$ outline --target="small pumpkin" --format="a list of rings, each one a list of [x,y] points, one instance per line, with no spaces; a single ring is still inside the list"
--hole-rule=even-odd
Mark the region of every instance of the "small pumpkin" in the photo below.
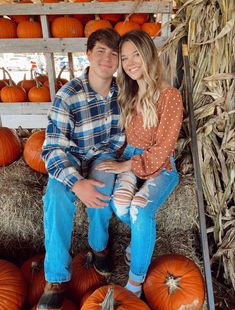
[[[30,102],[49,102],[51,99],[50,94],[50,90],[48,86],[44,85],[40,82],[39,83],[38,78],[36,78],[36,86],[32,87],[29,91],[28,94],[28,98]]]
[[[17,310],[21,309],[24,304],[25,299],[26,295],[26,289],[24,280],[18,267],[12,263],[6,260],[0,259],[0,310]]]
[[[134,13],[130,15],[129,20],[130,21],[138,24],[141,25],[147,22],[149,18],[149,14],[145,13]]]
[[[51,32],[53,37],[58,38],[65,38],[78,37],[82,37],[83,35],[83,26],[81,22],[77,19],[73,17],[69,16],[61,16],[63,17],[58,17],[53,20],[51,24]]]
[[[25,162],[34,170],[41,173],[46,174],[47,174],[47,171],[45,167],[45,164],[41,157],[42,151],[42,146],[44,142],[45,138],[45,130],[40,130],[35,132],[34,132],[28,139],[25,144],[23,155]]]
[[[89,20],[85,26],[84,31],[85,38],[86,37],[88,38],[91,34],[92,33],[97,30],[105,28],[113,28],[111,23],[107,20],[99,19],[101,18],[97,15],[96,15],[94,20]]]
[[[132,30],[139,29],[141,28],[139,24],[126,20],[127,21],[121,21],[115,24],[114,28],[121,36],[125,34],[125,33],[130,31]]]
[[[42,38],[42,30],[41,23],[38,21],[36,21],[32,18],[28,19],[30,20],[20,21],[17,27],[17,37],[20,38]]]
[[[0,39],[11,38],[16,38],[17,36],[17,24],[12,20],[4,17],[0,17]]]
[[[78,303],[79,303],[84,294],[91,290],[95,291],[94,290],[106,283],[105,277],[102,276],[96,272],[93,266],[92,259],[92,252],[86,253],[80,253],[72,259],[72,277],[68,291],[69,295],[68,296],[73,300]]]
[[[36,86],[36,82],[34,78],[33,80],[32,70],[31,68],[31,77],[30,79],[26,79],[26,74],[24,74],[24,76],[23,80],[19,81],[17,84],[17,85],[22,87],[26,92],[27,95],[28,93],[31,88]]]
[[[27,288],[27,296],[25,304],[29,307],[31,307],[36,303],[37,303],[39,299],[43,293],[44,289],[46,283],[44,273],[44,254],[40,254],[42,255],[38,255],[31,257],[25,261],[21,267],[21,272],[26,284]]]
[[[203,277],[200,270],[194,262],[185,256],[177,254],[166,254],[156,258],[151,264],[145,281],[143,287],[146,299],[152,309],[166,310],[185,309],[189,309],[200,310],[203,304],[205,296],[205,287]]]
[[[151,310],[142,300],[137,297],[130,291],[118,285],[107,285],[102,287],[101,287],[96,290],[87,298],[82,307],[81,310],[92,310],[109,309],[113,309],[132,310]]]
[[[141,29],[148,33],[151,37],[160,36],[161,34],[160,30],[161,28],[161,23],[157,22],[148,22],[143,24],[142,23]]]
[[[22,151],[21,146],[21,142],[14,129],[12,129],[5,127],[0,127],[0,167],[5,166],[10,164],[16,160],[21,156]]]

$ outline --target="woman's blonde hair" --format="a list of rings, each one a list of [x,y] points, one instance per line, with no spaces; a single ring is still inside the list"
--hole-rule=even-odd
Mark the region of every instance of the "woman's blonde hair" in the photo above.
[[[152,39],[145,31],[139,30],[133,30],[122,36],[119,46],[119,65],[117,77],[117,82],[119,89],[119,96],[118,98],[121,110],[120,124],[122,128],[125,128],[131,120],[135,109],[135,105],[138,99],[140,103],[140,108],[139,110],[143,116],[144,128],[156,126],[158,120],[157,115],[157,104],[160,94],[160,86],[163,80],[162,71],[162,66],[158,56],[158,51]],[[143,62],[143,78],[146,84],[146,91],[141,98],[138,98],[138,91],[139,87],[136,81],[130,78],[125,72],[122,67],[121,54],[122,45],[127,41],[132,42],[135,46]]]

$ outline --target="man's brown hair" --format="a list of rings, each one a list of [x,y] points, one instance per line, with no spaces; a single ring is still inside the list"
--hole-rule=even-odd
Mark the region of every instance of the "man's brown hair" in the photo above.
[[[100,29],[94,32],[88,37],[87,44],[87,51],[92,50],[97,42],[103,43],[104,44],[108,47],[116,52],[118,52],[118,49],[120,40],[120,36],[118,32],[112,28],[103,28],[105,29]]]

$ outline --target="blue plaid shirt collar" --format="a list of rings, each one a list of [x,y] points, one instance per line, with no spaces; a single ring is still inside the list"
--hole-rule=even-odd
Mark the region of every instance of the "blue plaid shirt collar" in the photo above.
[[[81,80],[84,87],[85,93],[86,91],[87,101],[89,102],[97,99],[97,96],[99,99],[101,95],[99,94],[94,90],[92,88],[89,83],[88,75],[89,69],[89,65],[84,71],[80,77],[80,81]],[[114,76],[111,83],[110,92],[109,90],[108,98],[111,98],[115,92],[117,93],[116,79]]]

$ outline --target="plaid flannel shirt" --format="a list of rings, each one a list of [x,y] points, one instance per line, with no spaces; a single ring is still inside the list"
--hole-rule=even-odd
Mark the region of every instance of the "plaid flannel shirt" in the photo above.
[[[125,137],[119,126],[119,120],[120,110],[117,101],[117,88],[115,79],[113,79],[108,97],[104,97],[94,91],[90,86],[88,82],[88,73],[89,68],[78,78],[76,78],[67,83],[57,92],[54,102],[48,113],[48,124],[46,132],[46,138],[43,147],[42,157],[45,161],[46,167],[50,176],[62,182],[71,189],[73,184],[87,175],[89,164],[93,158],[101,153],[115,153],[124,143]]]

